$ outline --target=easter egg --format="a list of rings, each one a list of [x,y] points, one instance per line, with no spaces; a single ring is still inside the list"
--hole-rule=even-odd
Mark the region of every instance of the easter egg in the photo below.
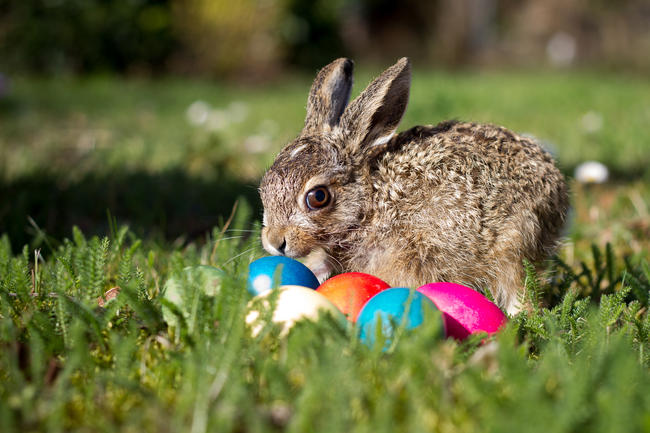
[[[390,288],[380,292],[370,299],[362,308],[357,318],[357,323],[360,330],[360,339],[365,343],[371,346],[375,343],[379,327],[386,340],[384,348],[389,344],[397,327],[404,326],[405,329],[414,329],[422,324],[427,314],[437,311],[435,305],[425,296],[419,292],[406,288]]]
[[[427,296],[438,308],[443,314],[443,320],[445,324],[446,335],[460,340],[464,339],[471,334],[479,332],[485,332],[489,334],[494,334],[506,323],[507,319],[503,312],[487,298],[477,291],[459,284],[441,282],[423,285],[416,290]]]
[[[163,299],[176,306],[186,320],[189,318],[192,306],[192,302],[195,298],[197,289],[207,296],[214,296],[219,292],[224,275],[224,271],[212,266],[201,265],[186,267],[179,275],[174,275],[168,279],[163,287]],[[162,310],[163,318],[170,328],[178,326],[178,317],[170,308],[163,306]]]
[[[322,283],[316,290],[331,301],[347,316],[350,321],[355,321],[362,307],[367,301],[378,293],[390,287],[387,283],[378,278],[368,274],[357,272],[352,272],[337,275],[331,278]]]
[[[331,314],[334,318],[345,322],[345,318],[335,305],[325,297],[311,288],[293,285],[285,285],[272,291],[268,290],[252,299],[248,304],[248,312],[245,319],[246,323],[250,326],[252,335],[257,336],[264,326],[260,319],[274,305],[274,310],[270,316],[272,322],[282,326],[281,335],[286,335],[295,324],[302,320],[309,320],[316,321],[321,314]],[[273,295],[278,297],[272,299]]]
[[[249,266],[249,272],[247,286],[248,291],[254,295],[258,295],[278,286],[289,285],[296,285],[316,289],[319,283],[316,277],[311,270],[301,263],[288,257],[282,256],[267,256],[253,261]]]

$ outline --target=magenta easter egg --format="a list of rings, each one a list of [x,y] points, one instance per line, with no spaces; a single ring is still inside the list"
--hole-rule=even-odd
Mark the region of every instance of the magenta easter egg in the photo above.
[[[459,284],[441,282],[427,284],[416,289],[429,298],[443,314],[446,335],[462,341],[471,334],[481,332],[492,334],[496,333],[506,323],[507,319],[503,312],[485,296],[475,290]]]

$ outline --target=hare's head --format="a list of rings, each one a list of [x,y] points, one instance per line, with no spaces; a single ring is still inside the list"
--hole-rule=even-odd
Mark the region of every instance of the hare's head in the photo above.
[[[328,250],[342,243],[349,233],[359,228],[372,209],[372,188],[369,173],[374,160],[386,150],[406,108],[410,84],[410,65],[408,59],[402,58],[377,78],[355,99],[348,105],[352,81],[353,62],[347,59],[339,59],[324,67],[318,74],[310,90],[304,128],[298,137],[281,151],[261,182],[260,191],[264,209],[262,239],[265,249],[272,254],[281,254],[293,257],[303,257],[318,248]]]

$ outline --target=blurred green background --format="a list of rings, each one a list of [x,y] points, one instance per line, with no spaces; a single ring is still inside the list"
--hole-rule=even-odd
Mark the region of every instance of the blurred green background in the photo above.
[[[263,80],[295,67],[316,68],[343,54],[365,61],[382,62],[409,55],[420,65],[441,67],[458,66],[530,67],[583,65],[617,69],[621,67],[647,71],[650,66],[650,6],[647,0],[408,0],[397,2],[386,0],[150,0],[1,0],[0,5],[0,55],[4,68],[43,74],[57,73],[74,74],[113,72],[147,76],[173,73],[242,79]]]
[[[317,69],[340,55],[356,60],[355,94],[400,56],[411,56],[414,66],[411,100],[401,129],[451,118],[496,123],[537,138],[555,154],[563,171],[571,178],[577,165],[589,159],[604,162],[610,170],[609,183],[587,187],[572,181],[574,212],[568,244],[615,242],[624,252],[647,253],[650,164],[650,1],[633,0],[611,1],[599,0],[410,0],[399,2],[380,0],[245,0],[235,1],[183,0],[0,0],[0,232],[8,233],[16,250],[26,243],[36,248],[48,239],[69,236],[73,224],[90,233],[105,233],[112,218],[131,226],[139,234],[179,244],[202,237],[229,214],[238,197],[250,202],[259,218],[258,180],[276,152],[301,129],[308,88]]]

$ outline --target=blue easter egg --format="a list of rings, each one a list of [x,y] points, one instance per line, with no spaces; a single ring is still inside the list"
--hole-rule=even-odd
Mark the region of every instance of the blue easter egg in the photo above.
[[[311,270],[301,263],[288,257],[282,256],[268,256],[253,261],[249,266],[249,272],[247,284],[247,288],[250,293],[254,295],[258,295],[274,288],[286,285],[296,285],[316,289],[319,283],[316,277]],[[279,267],[282,267],[281,272],[277,272]]]
[[[382,335],[386,338],[384,349],[388,347],[396,329],[403,325],[405,329],[412,329],[421,325],[424,320],[426,309],[436,310],[435,304],[421,293],[407,288],[391,288],[380,292],[370,299],[361,310],[357,319],[357,323],[360,329],[360,339],[370,346],[374,345],[377,334],[377,328],[380,327]]]

